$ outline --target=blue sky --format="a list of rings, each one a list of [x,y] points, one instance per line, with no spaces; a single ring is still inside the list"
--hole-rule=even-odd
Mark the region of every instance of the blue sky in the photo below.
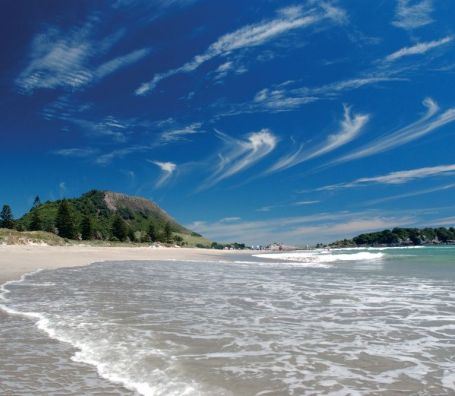
[[[144,196],[157,202],[180,222],[214,240],[259,243],[278,241],[300,244],[328,241],[364,232],[397,226],[454,225],[455,191],[455,22],[455,2],[424,0],[353,1],[295,1],[119,0],[102,2],[83,1],[3,2],[1,18],[0,129],[1,136],[0,155],[1,177],[0,202],[10,203],[17,217],[29,209],[36,193],[44,200],[77,196],[90,189],[106,189]]]

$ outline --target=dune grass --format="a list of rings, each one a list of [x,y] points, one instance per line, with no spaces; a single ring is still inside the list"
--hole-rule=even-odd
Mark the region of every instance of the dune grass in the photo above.
[[[105,246],[118,247],[150,246],[152,243],[140,243],[124,242],[100,240],[81,241],[64,239],[52,233],[41,231],[19,231],[12,229],[4,229],[0,228],[0,244],[13,245],[42,245],[57,246],[80,245],[97,246],[101,247]],[[183,239],[184,247],[210,247],[211,242],[203,237],[188,234],[174,233],[174,235],[178,235]],[[165,246],[176,246],[173,244],[161,244]]]
[[[23,232],[12,229],[0,229],[0,244],[15,245],[28,245],[32,244],[41,245],[62,246],[70,244],[62,238],[52,233],[47,232],[43,231],[23,231]]]

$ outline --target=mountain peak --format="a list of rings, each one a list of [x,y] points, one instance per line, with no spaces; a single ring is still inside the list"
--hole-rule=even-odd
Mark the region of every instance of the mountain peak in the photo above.
[[[154,202],[146,198],[138,196],[132,196],[122,193],[104,190],[91,190],[77,198],[66,199],[76,226],[80,227],[83,219],[88,217],[92,223],[95,231],[96,239],[108,239],[112,237],[111,230],[114,219],[120,217],[126,223],[131,235],[136,235],[137,241],[146,238],[150,225],[154,226],[158,233],[162,232],[167,226],[175,234],[186,240],[191,239],[191,243],[205,245],[210,242],[184,227]],[[48,201],[22,217],[19,221],[24,229],[31,229],[32,215],[37,212],[41,220],[43,230],[51,231],[55,229],[57,213],[61,201]]]

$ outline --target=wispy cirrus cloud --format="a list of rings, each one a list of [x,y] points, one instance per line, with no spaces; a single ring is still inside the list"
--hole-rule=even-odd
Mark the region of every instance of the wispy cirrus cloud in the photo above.
[[[142,144],[134,144],[114,149],[110,151],[96,156],[95,161],[96,164],[105,166],[117,159],[121,159],[130,155],[152,151],[159,147],[173,143],[190,141],[189,136],[196,134],[205,132],[199,129],[203,123],[194,123],[184,127],[167,130],[163,132],[156,132],[153,136],[150,143]],[[139,120],[123,120],[119,121],[111,117],[108,117],[97,122],[77,119],[70,122],[85,127],[86,133],[89,131],[90,136],[107,136],[114,139],[115,143],[125,143],[133,131],[137,130],[141,131],[160,128],[164,125],[172,125],[176,122],[171,119],[151,123]]]
[[[455,216],[451,217],[445,217],[433,220],[432,224],[436,226],[452,226],[452,228],[455,224]]]
[[[151,161],[149,160],[147,161],[155,165],[160,168],[162,174],[159,178],[155,184],[155,187],[158,188],[162,187],[163,185],[167,183],[176,171],[177,170],[177,166],[175,163],[169,162]]]
[[[236,139],[216,130],[216,135],[225,143],[225,149],[217,154],[217,163],[215,169],[210,177],[201,185],[199,189],[205,189],[214,185],[225,179],[233,176],[247,169],[255,164],[272,152],[275,148],[278,142],[277,138],[269,129],[263,129],[259,131],[251,133],[244,139]]]
[[[381,203],[412,197],[429,194],[431,193],[450,190],[455,188],[455,184],[451,183],[453,184],[448,184],[432,188],[425,189],[402,194],[392,195],[388,195],[385,197],[369,201],[364,204],[368,205],[375,205]]]
[[[116,0],[112,5],[113,8],[120,9],[137,9],[140,11],[141,17],[146,18],[149,22],[154,19],[173,8],[185,7],[192,4],[197,2],[199,0],[150,0],[146,1],[140,0]]]
[[[397,4],[395,17],[392,23],[395,26],[407,30],[412,30],[432,23],[433,21],[431,14],[433,11],[433,0],[421,0],[416,2],[411,0],[398,0]]]
[[[41,114],[45,120],[52,120],[69,121],[74,118],[79,118],[85,113],[93,107],[93,103],[82,103],[75,101],[71,95],[64,94],[60,96],[54,101],[49,104],[42,109]]]
[[[62,149],[54,151],[53,154],[65,157],[69,157],[80,158],[90,157],[96,155],[99,151],[99,150],[92,148],[65,148],[67,149]]]
[[[150,53],[150,49],[146,48],[135,50],[127,54],[110,59],[104,60],[107,53],[124,35],[124,30],[121,29],[100,39],[95,39],[96,28],[99,23],[99,18],[92,16],[81,26],[66,30],[52,27],[43,32],[36,35],[32,41],[28,58],[27,66],[23,69],[15,81],[20,93],[30,94],[39,89],[54,89],[59,88],[72,90],[79,89],[89,84],[102,79],[120,69],[139,61]]]
[[[108,116],[98,121],[74,118],[70,120],[71,123],[76,125],[80,127],[85,133],[91,137],[107,137],[121,143],[126,142],[130,133],[129,126],[129,122],[121,121],[112,116]]]
[[[223,218],[218,222],[224,223],[228,223],[237,222],[241,220],[241,217],[235,216],[233,217],[227,217]]]
[[[405,47],[386,56],[385,59],[386,62],[392,62],[402,58],[417,55],[421,55],[426,53],[431,50],[445,45],[453,41],[453,36],[447,36],[443,38],[438,40],[425,42],[421,42],[409,47]]]
[[[320,98],[315,95],[311,95],[309,92],[305,93],[300,91],[295,91],[284,89],[274,89],[264,88],[255,95],[253,103],[249,110],[258,111],[256,110],[262,109],[266,111],[279,112],[287,111],[295,109],[307,104],[315,102]],[[243,109],[240,111],[248,111],[247,109]]]
[[[67,187],[66,183],[62,181],[62,182],[58,183],[60,184],[58,185],[60,198],[66,197],[65,196],[68,190]]]
[[[337,149],[342,146],[350,142],[359,135],[369,120],[369,115],[360,113],[352,114],[350,107],[345,105],[343,118],[340,122],[339,129],[335,133],[328,136],[325,142],[311,149],[307,150],[302,146],[295,152],[282,158],[271,167],[267,172],[267,173],[279,171],[295,166],[303,162],[319,157]]]
[[[290,206],[295,206],[295,207],[312,205],[320,203],[320,201],[318,200],[305,200],[307,201],[303,201],[289,202],[271,205],[263,206],[255,210],[258,212],[269,212],[275,209],[284,208],[286,208]]]
[[[137,120],[133,119],[121,119],[111,115],[103,116],[93,114],[93,105],[89,103],[81,104],[67,96],[63,96],[44,108],[41,112],[42,116],[47,120],[51,121],[56,120],[61,122],[65,125],[61,128],[65,130],[76,130],[82,134],[90,138],[105,138],[111,141],[122,143],[126,142],[138,126]]]
[[[202,122],[195,122],[184,125],[172,118],[168,118],[163,120],[151,121],[144,118],[123,118],[115,117],[111,115],[103,116],[96,114],[93,103],[80,103],[70,95],[63,95],[44,108],[41,112],[42,116],[47,120],[57,120],[65,123],[65,129],[70,129],[74,127],[83,134],[91,138],[97,138],[104,137],[119,143],[123,143],[130,139],[131,136],[141,134],[151,135],[152,142],[149,144],[150,148],[178,142],[190,141],[192,135],[205,133]]]
[[[275,85],[269,88],[265,88],[256,93],[252,101],[250,102],[233,105],[229,110],[221,116],[229,116],[247,113],[266,112],[285,112],[295,110],[305,105],[322,100],[329,100],[336,99],[344,93],[364,87],[378,85],[382,83],[401,81],[405,81],[406,78],[397,76],[398,71],[394,70],[383,70],[361,74],[357,77],[337,81],[323,85],[311,87],[307,86],[298,86],[302,82],[294,81],[287,81],[283,83]]]
[[[441,113],[439,107],[435,101],[430,98],[426,98],[423,103],[427,110],[425,114],[418,120],[389,134],[379,138],[354,151],[331,162],[327,165],[333,165],[362,158],[366,157],[390,150],[425,136],[435,131],[439,128],[455,121],[455,108],[451,108]]]
[[[65,33],[56,28],[50,28],[45,32],[36,35],[32,41],[28,64],[18,77],[16,83],[22,92],[26,93],[30,93],[37,89],[44,88],[69,87],[74,88],[86,84],[90,79],[90,72],[85,68],[85,63],[91,55],[92,50],[88,40],[89,33],[93,27],[95,21],[89,21],[83,26],[65,35]],[[110,47],[119,38],[114,36],[105,42],[105,46]]]
[[[372,73],[350,79],[343,80],[321,86],[320,87],[308,88],[307,87],[300,89],[301,93],[306,93],[310,95],[323,96],[335,96],[339,93],[346,91],[354,90],[365,86],[372,85],[384,82],[398,81],[402,81],[404,78],[395,77],[389,73]]]
[[[135,145],[116,149],[98,156],[95,160],[96,164],[104,166],[109,164],[116,159],[120,159],[132,154],[136,153],[145,152],[151,149],[151,147],[147,145]]]
[[[98,80],[103,78],[113,73],[122,68],[126,67],[139,61],[151,53],[151,50],[148,48],[141,48],[133,51],[125,55],[119,56],[108,61],[102,64],[96,68],[93,72],[93,78]]]
[[[292,111],[314,102],[322,100],[333,100],[350,91],[373,86],[380,86],[386,83],[410,81],[409,72],[421,68],[423,64],[397,67],[394,62],[407,57],[424,54],[431,50],[450,44],[453,40],[453,36],[447,36],[439,40],[418,43],[412,46],[400,49],[382,59],[374,60],[370,68],[360,72],[357,76],[332,82],[318,86],[302,86],[301,81],[286,81],[261,90],[256,93],[252,101],[244,103],[231,105],[230,109],[220,116],[230,116],[247,113],[266,112],[281,112]],[[440,72],[445,70],[441,67]]]
[[[225,56],[232,53],[246,48],[257,47],[273,40],[289,32],[314,25],[324,20],[339,22],[345,22],[345,15],[343,11],[333,6],[329,6],[324,2],[324,7],[316,6],[310,9],[306,10],[299,6],[288,7],[278,11],[278,15],[273,19],[245,26],[233,32],[226,34],[210,45],[204,53],[195,56],[192,60],[177,68],[161,73],[155,75],[152,80],[144,83],[135,91],[137,95],[143,95],[153,90],[157,85],[161,81],[177,74],[193,72],[203,64],[212,59],[221,56]]]
[[[159,139],[161,144],[166,144],[174,142],[189,140],[187,138],[191,135],[203,133],[202,129],[202,123],[197,122],[180,128],[175,128],[167,130],[161,133]]]
[[[293,203],[294,206],[303,206],[316,204],[321,202],[318,200],[309,200],[307,201],[298,201]]]
[[[245,73],[248,71],[247,67],[238,61],[230,60],[221,64],[217,69],[213,71],[212,75],[215,82],[221,82],[229,74],[237,74],[237,75]]]
[[[391,172],[385,175],[361,178],[355,180],[347,183],[342,183],[325,186],[316,189],[315,191],[328,191],[352,188],[366,186],[374,184],[402,184],[419,179],[442,176],[450,176],[455,174],[455,164],[450,164],[448,165],[443,165],[406,170],[397,171]]]

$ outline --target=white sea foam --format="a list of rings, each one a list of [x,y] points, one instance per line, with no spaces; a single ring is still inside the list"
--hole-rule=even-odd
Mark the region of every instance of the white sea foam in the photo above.
[[[255,257],[266,258],[305,263],[332,263],[340,261],[357,261],[378,260],[384,257],[384,253],[378,253],[364,252],[344,254],[335,254],[330,251],[301,251],[299,252],[271,253],[254,255]]]
[[[442,383],[444,387],[452,390],[455,391],[455,373],[449,371],[445,371],[444,375],[442,379]]]
[[[196,386],[180,382],[168,377],[165,373],[160,370],[156,370],[153,374],[155,380],[151,384],[146,382],[135,379],[135,375],[131,373],[129,369],[131,365],[128,352],[121,347],[116,352],[116,345],[111,344],[98,339],[92,340],[86,340],[63,331],[58,331],[58,325],[55,321],[51,320],[43,314],[36,312],[25,312],[16,310],[0,304],[0,308],[4,310],[8,314],[21,316],[33,320],[39,330],[43,331],[50,337],[56,340],[70,344],[78,350],[72,358],[76,362],[85,363],[94,366],[100,376],[114,383],[122,385],[127,389],[131,390],[145,396],[167,395],[172,396],[182,396],[198,394]],[[115,356],[117,352],[122,352],[119,360],[110,358],[111,354]],[[98,326],[102,323],[94,323]],[[150,349],[146,353],[151,354]],[[159,355],[162,352],[157,351]]]
[[[411,249],[415,249],[430,248],[432,247],[426,246],[418,245],[416,246],[401,246],[379,247],[361,247],[331,248],[332,251],[360,251],[358,250],[365,251],[363,250],[369,251],[396,250]]]
[[[68,343],[77,349],[72,360],[92,365],[102,377],[142,395],[227,395],[238,394],[277,395],[330,395],[391,394],[397,389],[417,390],[431,394],[452,395],[455,387],[454,345],[450,340],[454,336],[455,316],[455,293],[452,280],[409,275],[408,269],[402,273],[380,271],[353,271],[345,269],[362,268],[365,262],[381,261],[384,252],[356,252],[352,254],[312,251],[299,253],[302,260],[314,260],[309,262],[267,256],[262,260],[161,262],[145,263],[106,263],[83,268],[41,272],[14,285],[6,285],[1,288],[7,312],[29,317],[50,337]],[[325,271],[301,271],[293,266],[325,265]],[[345,266],[329,265],[340,260],[353,262]]]
[[[212,264],[231,264],[229,265],[238,264],[242,265],[263,266],[279,266],[283,267],[283,262],[279,261],[262,261],[240,260],[185,260],[168,259],[164,260],[156,260],[159,261],[167,261],[187,263]],[[295,260],[295,262],[286,262],[287,266],[297,267],[314,268],[328,268],[329,266],[324,264],[313,261],[314,262],[309,262],[299,261]],[[269,258],[270,255],[251,255],[254,257],[258,257]]]

